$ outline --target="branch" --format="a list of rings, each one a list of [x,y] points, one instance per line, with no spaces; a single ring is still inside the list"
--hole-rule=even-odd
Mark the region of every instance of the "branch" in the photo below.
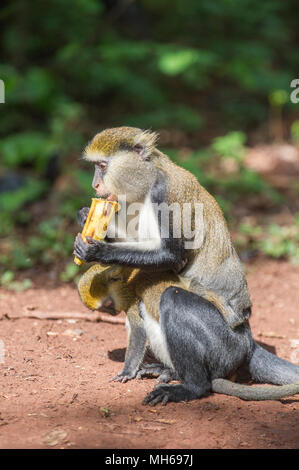
[[[25,307],[21,313],[11,315],[6,313],[4,316],[9,319],[29,318],[46,319],[52,320],[63,319],[82,319],[87,321],[96,322],[106,322],[114,324],[125,324],[125,319],[121,318],[116,318],[110,315],[104,313],[98,312],[91,313],[77,312],[44,312],[37,310],[31,308]]]

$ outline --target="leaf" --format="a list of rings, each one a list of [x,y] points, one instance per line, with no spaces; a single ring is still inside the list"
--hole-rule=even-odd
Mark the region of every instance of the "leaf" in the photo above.
[[[62,429],[56,429],[58,430],[54,430],[46,434],[43,439],[43,442],[47,445],[52,447],[62,443],[62,442],[66,440],[67,434],[67,432]]]
[[[162,72],[168,75],[176,75],[181,73],[185,71],[189,67],[193,64],[197,62],[198,58],[198,52],[195,50],[183,50],[179,51],[167,52],[160,57],[159,62],[159,67]]]

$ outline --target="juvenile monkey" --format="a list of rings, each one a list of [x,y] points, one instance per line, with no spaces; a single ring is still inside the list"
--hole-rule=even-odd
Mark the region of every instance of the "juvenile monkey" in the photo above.
[[[96,166],[92,185],[98,196],[111,200],[117,200],[119,195],[125,195],[127,203],[143,203],[138,217],[137,238],[133,237],[128,229],[122,234],[115,235],[115,225],[108,228],[106,241],[101,242],[90,239],[85,243],[79,233],[75,240],[74,255],[87,262],[95,261],[104,265],[114,264],[136,268],[179,272],[191,291],[200,293],[201,286],[211,291],[223,301],[222,313],[230,326],[234,328],[248,319],[251,312],[251,303],[244,271],[239,258],[233,246],[226,222],[216,201],[200,184],[192,174],[174,163],[156,147],[157,134],[130,127],[119,127],[105,130],[95,136],[85,149],[84,158]],[[182,220],[186,220],[184,214],[185,205],[189,203],[192,235],[182,233]],[[89,208],[82,208],[78,215],[79,223],[83,225]],[[169,209],[169,224],[161,209],[163,202]],[[116,226],[127,206],[121,203],[121,208],[116,217]],[[175,216],[174,204],[178,207],[182,218]]]
[[[165,365],[160,370],[160,381],[168,381],[174,378],[179,379],[183,382],[175,385],[159,384],[143,401],[154,405],[161,401],[164,405],[169,401],[191,400],[207,394],[211,391],[236,396],[245,400],[259,400],[278,399],[299,393],[299,367],[270,353],[258,345],[252,337],[248,321],[231,330],[213,303],[181,287],[183,283],[175,273],[149,273],[117,267],[112,267],[104,270],[96,264],[81,278],[78,288],[82,300],[89,308],[105,310],[113,314],[126,309],[129,322],[129,338],[124,370],[139,377],[152,372],[157,373],[157,366],[141,366],[147,337],[155,356]],[[223,378],[229,377],[243,364],[247,365],[253,379],[259,382],[265,382],[281,385],[277,387],[260,387],[237,384]],[[134,336],[136,323],[140,331]]]
[[[151,296],[156,299],[158,295],[160,296],[169,285],[177,285],[183,287],[187,287],[178,275],[170,272],[154,274],[150,273],[143,273],[138,269],[115,266],[107,269],[99,265],[94,265],[85,272],[78,284],[78,291],[84,305],[93,310],[99,309],[114,316],[123,309],[127,314],[128,345],[126,352],[124,368],[111,380],[125,382],[136,377],[140,378],[144,375],[157,375],[160,382],[167,382],[177,375],[168,367],[162,367],[158,364],[146,364],[140,369],[145,350],[146,337],[145,330],[138,309],[139,298],[144,297],[150,306],[152,315],[156,322],[159,322],[159,314],[158,301],[152,303]],[[202,297],[214,304],[220,312],[223,307],[221,301],[209,290],[202,287],[198,289]],[[152,346],[153,351],[156,346]]]

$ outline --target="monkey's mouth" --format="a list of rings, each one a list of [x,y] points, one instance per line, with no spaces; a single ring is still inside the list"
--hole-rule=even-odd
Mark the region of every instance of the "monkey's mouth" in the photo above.
[[[112,194],[110,194],[106,199],[109,201],[117,201],[118,199],[118,197],[116,195]]]
[[[109,201],[118,201],[118,199],[117,195],[116,195],[109,193],[104,194],[100,194],[97,192],[96,191],[96,196],[101,199],[103,199]]]
[[[117,315],[119,313],[116,309],[115,304],[112,298],[109,296],[108,298],[104,299],[104,301],[99,304],[98,309],[100,312],[107,313],[113,316]]]
[[[98,309],[100,312],[107,313],[113,316],[116,316],[119,312],[113,307],[102,307]]]

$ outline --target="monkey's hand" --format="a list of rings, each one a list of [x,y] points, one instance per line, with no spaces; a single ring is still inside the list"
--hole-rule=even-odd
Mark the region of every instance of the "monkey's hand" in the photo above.
[[[188,261],[188,260],[189,259],[185,258],[183,259],[182,259],[180,263],[174,270],[175,273],[178,274],[181,272],[186,265]]]
[[[111,379],[110,378],[110,383],[111,381],[116,382],[120,382],[125,383],[130,380],[131,380],[136,377],[136,371],[132,372],[128,371],[127,372],[124,368],[121,372]]]
[[[80,233],[77,234],[75,241],[73,254],[83,261],[88,262],[99,261],[99,254],[102,250],[101,251],[103,245],[106,252],[106,244],[100,241],[97,241],[89,237],[86,237],[87,241],[88,242],[84,242]]]
[[[186,401],[194,399],[204,395],[203,391],[200,386],[195,385],[179,384],[173,385],[165,384],[161,384],[156,386],[154,390],[147,395],[143,401],[143,404],[148,404],[153,406],[160,402],[164,405],[171,401],[175,402]]]
[[[80,226],[83,227],[86,221],[90,208],[88,207],[84,207],[80,209],[77,214],[77,220]]]

